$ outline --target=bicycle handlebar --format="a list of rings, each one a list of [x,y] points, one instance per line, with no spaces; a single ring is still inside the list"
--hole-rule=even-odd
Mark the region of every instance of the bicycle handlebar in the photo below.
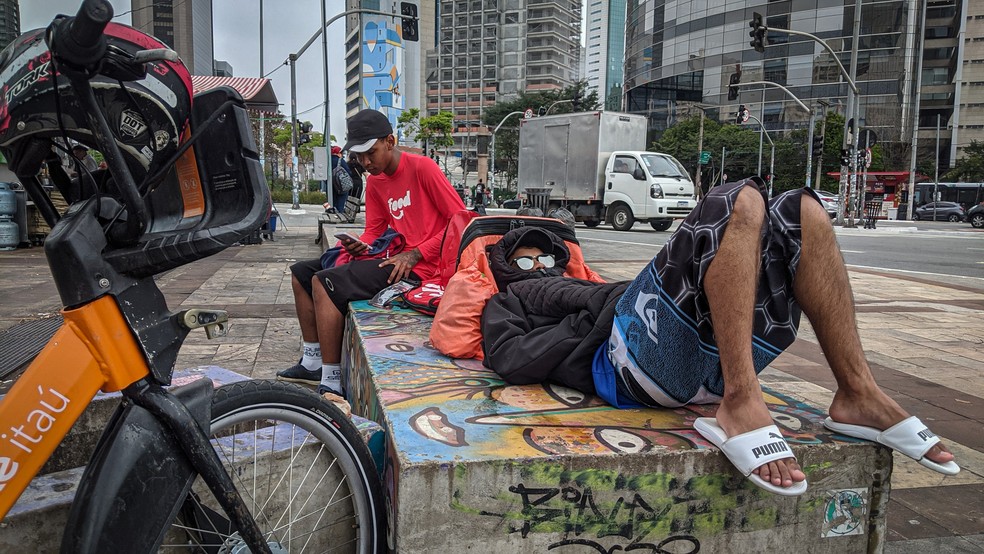
[[[74,17],[63,20],[60,26],[62,31],[54,34],[54,39],[56,43],[54,48],[65,61],[78,66],[88,66],[96,63],[101,60],[105,52],[106,42],[103,34],[106,27],[113,17],[114,13],[112,6],[107,0],[85,0]]]

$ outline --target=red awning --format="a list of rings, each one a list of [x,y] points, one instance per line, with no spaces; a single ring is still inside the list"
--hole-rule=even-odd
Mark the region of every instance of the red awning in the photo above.
[[[271,113],[277,113],[279,105],[275,92],[269,79],[261,78],[204,76],[191,75],[194,94],[221,86],[228,86],[240,93],[245,101],[247,108],[254,110]]]
[[[894,177],[896,181],[908,182],[910,172],[906,171],[868,171],[867,174],[868,181],[881,181],[886,180],[885,177]],[[918,183],[926,181],[930,179],[928,176],[917,173],[915,182]],[[829,172],[825,175],[840,179],[840,172]]]

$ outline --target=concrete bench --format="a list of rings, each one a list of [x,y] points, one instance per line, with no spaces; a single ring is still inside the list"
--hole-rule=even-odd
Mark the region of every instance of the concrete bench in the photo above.
[[[672,410],[616,410],[594,397],[554,385],[509,386],[475,360],[451,360],[431,348],[427,341],[430,318],[405,309],[376,309],[363,302],[354,303],[348,316],[343,353],[343,379],[355,412],[382,424],[387,434],[385,477],[390,509],[391,546],[402,554],[426,552],[607,552],[640,549],[650,552],[880,552],[883,546],[892,462],[890,451],[874,444],[832,435],[821,426],[823,412],[788,397],[765,390],[770,409],[808,476],[810,491],[798,498],[778,497],[756,488],[692,429],[693,418],[711,415],[715,406],[693,406]]]

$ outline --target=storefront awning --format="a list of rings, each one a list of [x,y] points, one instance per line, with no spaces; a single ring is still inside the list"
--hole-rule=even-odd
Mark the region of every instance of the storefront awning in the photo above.
[[[192,75],[193,92],[196,94],[200,92],[221,86],[228,86],[234,89],[242,95],[248,109],[270,113],[277,113],[279,105],[275,92],[269,79],[261,78],[204,76]]]

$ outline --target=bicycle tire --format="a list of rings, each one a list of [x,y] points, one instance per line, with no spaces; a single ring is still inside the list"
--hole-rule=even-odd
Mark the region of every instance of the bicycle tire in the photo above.
[[[293,384],[276,381],[257,380],[229,384],[216,389],[212,405],[211,441],[274,552],[326,551],[368,554],[386,551],[385,511],[381,483],[370,454],[353,423],[336,407],[309,390]],[[230,531],[228,521],[202,480],[197,478],[175,521],[167,532],[160,550],[168,552],[178,550],[232,553],[249,551],[237,534]]]

